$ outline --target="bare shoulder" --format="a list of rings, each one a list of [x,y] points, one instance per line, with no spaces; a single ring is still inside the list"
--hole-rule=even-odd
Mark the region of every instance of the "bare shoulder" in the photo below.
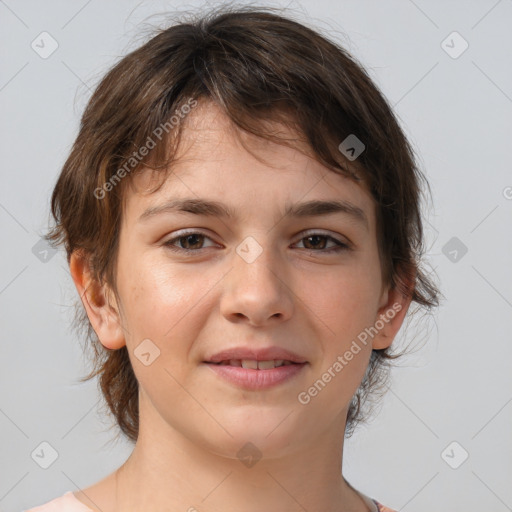
[[[108,512],[116,510],[115,509],[116,487],[115,472],[114,472],[96,483],[79,491],[72,492],[75,498],[94,512]]]

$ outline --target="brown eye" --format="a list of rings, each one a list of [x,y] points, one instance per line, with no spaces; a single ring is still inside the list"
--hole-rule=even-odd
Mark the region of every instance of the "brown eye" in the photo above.
[[[199,249],[198,245],[201,245],[204,240],[204,236],[200,234],[190,234],[178,238],[177,240],[180,242],[180,248],[189,249]]]
[[[325,235],[320,233],[314,233],[302,238],[300,241],[305,241],[304,243],[305,249],[315,252],[320,252],[325,253],[336,252],[350,249],[348,245],[329,235]],[[330,241],[335,244],[334,247],[326,248],[326,244]]]
[[[163,244],[164,246],[173,251],[180,252],[196,252],[204,248],[203,245],[205,240],[210,240],[210,238],[203,234],[198,232],[189,232],[181,235],[177,237],[170,239]]]
[[[312,235],[307,237],[306,237],[302,240],[306,240],[305,247],[311,249],[325,249],[325,246],[327,242],[327,237],[322,235]],[[310,245],[310,247],[307,246]]]

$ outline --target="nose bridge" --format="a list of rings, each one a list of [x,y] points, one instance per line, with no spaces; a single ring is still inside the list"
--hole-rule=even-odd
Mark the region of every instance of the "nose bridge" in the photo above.
[[[255,236],[247,236],[236,248],[236,252],[233,256],[233,267],[228,278],[228,287],[223,299],[223,311],[225,315],[238,317],[242,315],[248,318],[251,322],[261,323],[275,316],[288,317],[291,313],[292,302],[289,293],[288,287],[284,284],[283,266],[276,248],[271,246],[270,237],[259,236],[263,243],[259,243]]]
[[[251,287],[258,287],[269,288],[267,292],[276,291],[281,288],[281,282],[278,278],[279,270],[282,266],[279,260],[279,255],[274,247],[272,247],[271,236],[264,237],[261,235],[257,237],[263,242],[261,243],[253,236],[247,236],[237,247],[233,263],[235,267],[234,272],[242,280],[239,285],[245,283]]]

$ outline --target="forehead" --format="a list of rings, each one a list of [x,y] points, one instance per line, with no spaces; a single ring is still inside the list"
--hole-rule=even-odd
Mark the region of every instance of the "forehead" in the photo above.
[[[329,169],[320,163],[309,146],[300,141],[300,135],[284,124],[271,120],[263,123],[268,132],[295,142],[291,147],[239,130],[220,108],[211,102],[200,102],[186,118],[176,153],[167,173],[145,169],[131,177],[133,187],[128,187],[124,195],[125,215],[135,210],[139,213],[150,205],[173,198],[210,197],[219,199],[247,211],[250,207],[247,201],[261,196],[280,204],[284,202],[291,204],[301,199],[308,200],[324,198],[345,200],[365,212],[371,223],[375,208],[374,201],[361,180],[359,183]],[[163,185],[155,192],[151,192],[159,184]]]

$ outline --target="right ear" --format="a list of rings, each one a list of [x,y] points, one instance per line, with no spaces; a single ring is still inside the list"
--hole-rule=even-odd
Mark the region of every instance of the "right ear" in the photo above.
[[[80,251],[74,251],[70,257],[69,265],[72,278],[79,294],[92,326],[103,346],[108,349],[115,350],[123,347],[126,343],[123,331],[121,327],[121,321],[118,307],[114,295],[106,284],[100,284],[93,278],[90,267],[88,258]]]

